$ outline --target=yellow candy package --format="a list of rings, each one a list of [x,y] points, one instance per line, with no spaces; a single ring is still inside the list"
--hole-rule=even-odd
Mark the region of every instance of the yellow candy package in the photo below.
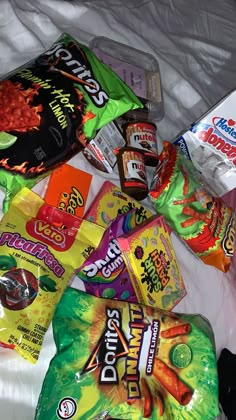
[[[76,268],[82,264],[88,255],[100,242],[104,229],[94,224],[57,209],[45,203],[43,199],[27,188],[23,188],[14,198],[9,210],[3,217],[0,227],[0,328],[1,334],[0,345],[14,349],[30,362],[36,363],[38,359],[44,337],[58,303]],[[63,229],[58,226],[64,225]]]

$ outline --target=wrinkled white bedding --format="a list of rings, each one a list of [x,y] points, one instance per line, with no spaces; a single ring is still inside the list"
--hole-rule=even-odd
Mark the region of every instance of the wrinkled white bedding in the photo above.
[[[94,36],[106,36],[151,53],[158,59],[161,71],[165,108],[165,116],[158,124],[158,137],[170,140],[235,86],[236,50],[235,42],[236,34],[235,18],[236,14],[236,2],[232,0],[187,0],[142,0],[96,0],[92,1],[36,0],[0,0],[0,76],[29,60],[51,45],[61,33],[66,31],[82,42],[87,44]],[[236,276],[233,268],[225,275],[216,269],[206,266],[187,251],[177,238],[172,237],[187,290],[187,296],[175,307],[178,312],[200,313],[209,319],[215,332],[217,356],[225,346],[236,354]],[[39,361],[36,365],[30,365],[13,351],[0,349],[0,420],[33,420],[38,397],[44,376],[55,349],[51,328],[46,335]],[[70,162],[76,166],[94,174],[89,201],[105,179],[105,175],[95,170],[79,155]],[[44,191],[45,181],[35,188],[40,194]],[[118,184],[118,177],[115,172],[109,179]]]

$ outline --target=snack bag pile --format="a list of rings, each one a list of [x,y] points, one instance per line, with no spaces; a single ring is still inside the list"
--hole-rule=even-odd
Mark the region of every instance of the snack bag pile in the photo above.
[[[35,420],[63,418],[72,418],[76,420],[110,419],[129,420],[155,419],[212,420],[218,413],[218,384],[214,343],[211,327],[205,319],[196,315],[175,314],[128,302],[98,298],[72,288],[67,288],[53,319],[53,329],[57,352],[52,360],[44,381],[36,412]]]
[[[35,364],[38,359],[44,336],[51,321],[55,309],[77,266],[82,264],[84,260],[84,252],[89,245],[94,247],[98,245],[103,233],[103,228],[47,205],[38,195],[24,187],[13,199],[9,210],[3,217],[0,227],[0,320],[1,342],[6,346],[13,348],[29,361]],[[57,228],[61,223],[65,225],[65,229]]]
[[[196,176],[192,172],[192,163],[185,158],[180,150],[174,145],[164,141],[164,148],[159,158],[159,162],[150,190],[150,197],[157,212],[163,215],[174,231],[178,233],[192,251],[206,264],[214,266],[225,273],[229,268],[234,251],[235,229],[235,216],[231,209],[227,207],[219,197],[214,197],[201,185]]]
[[[47,172],[53,169],[58,165],[68,160],[82,149],[88,139],[92,138],[97,130],[129,110],[143,106],[129,87],[107,66],[101,62],[89,48],[81,44],[67,34],[63,34],[49,49],[24,66],[17,69],[0,82],[0,186],[7,191],[3,209],[7,211],[11,197],[24,186],[32,187]]]
[[[57,353],[51,362],[43,384],[34,420],[68,419],[81,420],[136,420],[149,419],[210,420],[218,414],[218,385],[214,337],[209,322],[199,315],[176,314],[168,312],[187,294],[171,240],[171,229],[178,233],[192,251],[205,263],[227,272],[234,251],[235,229],[235,215],[221,200],[207,192],[192,172],[190,162],[184,158],[177,146],[164,142],[164,151],[158,156],[155,123],[135,121],[126,112],[144,107],[132,91],[107,65],[102,63],[89,48],[81,44],[67,34],[63,34],[47,51],[5,77],[0,83],[0,185],[6,192],[0,229],[0,346],[15,350],[28,361],[37,363],[45,334],[52,319]],[[107,180],[89,204],[94,177],[81,169],[70,166],[66,162],[80,151],[90,150],[89,143],[100,157],[94,171],[107,167],[103,158],[110,158],[109,173],[117,165],[121,188]],[[44,199],[30,190],[39,180],[51,173]],[[146,174],[146,166],[158,165],[150,188]],[[117,117],[126,115],[126,136],[121,134]],[[153,210],[147,209],[142,201],[148,193]],[[82,291],[71,287],[72,279],[79,282]],[[115,129],[105,129],[114,120]],[[124,163],[121,176],[121,154]],[[93,162],[90,154],[88,166]]]

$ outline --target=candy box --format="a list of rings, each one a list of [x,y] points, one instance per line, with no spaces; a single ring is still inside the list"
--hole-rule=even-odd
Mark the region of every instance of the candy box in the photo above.
[[[162,216],[152,216],[151,218],[130,232],[118,238],[118,242],[124,259],[139,302],[151,306],[170,310],[187,294],[184,285],[169,234],[169,228]]]
[[[47,203],[62,210],[74,215],[78,217],[83,217],[84,212],[87,198],[92,179],[92,175],[79,169],[75,168],[68,164],[64,164],[53,172],[50,178],[44,198]]]
[[[104,227],[108,226],[111,220],[115,219],[118,215],[126,213],[134,208],[136,209],[136,224],[139,225],[152,216],[152,212],[144,207],[144,206],[134,199],[122,192],[120,188],[108,181],[106,181],[86,212],[84,218],[92,222]]]

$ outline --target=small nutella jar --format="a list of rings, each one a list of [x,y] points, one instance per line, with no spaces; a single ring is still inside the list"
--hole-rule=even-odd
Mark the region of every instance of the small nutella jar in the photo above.
[[[117,162],[120,178],[121,186],[121,190],[128,195],[138,200],[142,200],[145,199],[148,193],[148,187],[147,180],[146,169],[144,161],[144,155],[142,151],[136,148],[130,147],[125,147],[120,149],[117,156]]]
[[[158,154],[156,134],[157,130],[155,124],[150,122],[145,122],[131,121],[122,125],[122,127],[127,146],[130,147],[134,147],[138,149],[144,153],[145,159],[145,164],[148,166],[156,166],[158,162]]]

